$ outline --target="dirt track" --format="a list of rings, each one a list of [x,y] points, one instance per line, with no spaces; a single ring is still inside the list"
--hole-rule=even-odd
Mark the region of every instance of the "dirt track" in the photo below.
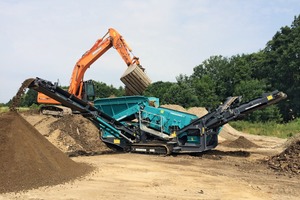
[[[29,199],[33,200],[48,199],[166,199],[286,199],[298,199],[300,194],[300,179],[299,175],[281,173],[273,170],[268,167],[267,160],[270,156],[277,155],[285,149],[285,140],[260,136],[254,136],[242,133],[232,129],[230,126],[226,126],[220,136],[220,140],[221,144],[215,150],[198,155],[176,155],[164,157],[154,155],[128,154],[119,154],[111,153],[94,156],[86,156],[71,158],[75,161],[91,164],[97,168],[93,173],[79,180],[69,183],[48,187],[43,187],[22,193],[12,193],[0,194],[0,199]],[[60,127],[60,131],[56,138],[50,135],[56,134],[58,130],[53,130],[44,124],[59,124],[58,119],[48,118],[44,116],[34,115],[23,116],[40,131],[46,138],[54,143],[59,141],[58,147],[66,142],[75,142],[70,140],[64,142],[61,137],[65,130],[64,126]],[[82,130],[75,128],[71,130],[69,124],[67,131],[74,131],[77,134],[82,132]],[[233,146],[232,145],[242,141],[237,145],[247,144],[244,148]],[[107,151],[101,145],[93,147]],[[68,147],[66,151],[71,150]],[[250,141],[252,143],[244,143]]]

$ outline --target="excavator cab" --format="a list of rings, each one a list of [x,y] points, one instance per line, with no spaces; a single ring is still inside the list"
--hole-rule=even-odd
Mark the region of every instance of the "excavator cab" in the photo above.
[[[83,93],[82,100],[90,102],[94,101],[95,97],[95,89],[94,84],[92,80],[87,80],[89,81],[84,81],[83,84]]]

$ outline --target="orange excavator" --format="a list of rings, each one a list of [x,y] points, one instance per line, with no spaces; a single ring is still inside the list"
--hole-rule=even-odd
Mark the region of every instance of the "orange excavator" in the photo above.
[[[131,56],[132,50],[126,42],[124,38],[114,29],[110,28],[106,34],[101,38],[97,40],[90,50],[86,51],[83,55],[77,62],[74,67],[71,78],[69,87],[68,92],[76,97],[85,101],[93,101],[95,97],[94,88],[92,80],[85,81],[83,80],[86,70],[99,58],[112,47],[115,48],[124,61],[128,67],[123,75],[122,74],[121,80],[125,85],[126,95],[140,95],[151,83],[151,81],[147,75],[146,76],[145,70],[141,65],[138,57]],[[42,113],[47,114],[53,114],[53,112],[65,112],[61,106],[54,106],[60,104],[60,103],[42,93],[38,93],[38,97],[37,102],[40,104],[48,104],[41,108]]]

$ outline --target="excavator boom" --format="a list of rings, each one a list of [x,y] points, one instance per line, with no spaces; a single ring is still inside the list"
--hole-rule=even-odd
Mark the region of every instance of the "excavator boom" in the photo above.
[[[104,54],[111,48],[115,48],[124,61],[128,67],[121,79],[125,85],[129,95],[138,95],[142,93],[147,87],[151,82],[151,81],[145,73],[144,68],[140,65],[139,58],[131,55],[132,50],[127,43],[123,37],[114,29],[110,28],[106,34],[101,38],[97,40],[90,50],[86,51],[83,55],[77,62],[74,67],[72,74],[68,91],[69,93],[74,95],[80,99],[84,99],[84,83],[83,79],[86,71],[94,62]],[[38,103],[49,104],[60,104],[60,103],[41,93],[38,93]]]

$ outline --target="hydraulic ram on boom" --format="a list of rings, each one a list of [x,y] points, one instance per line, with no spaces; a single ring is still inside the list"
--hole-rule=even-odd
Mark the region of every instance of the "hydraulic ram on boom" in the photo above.
[[[103,56],[108,50],[112,48],[116,50],[123,60],[127,66],[127,68],[123,75],[122,74],[121,80],[125,85],[125,90],[127,95],[138,95],[142,94],[144,90],[148,87],[151,82],[140,62],[139,58],[132,54],[132,50],[127,43],[123,37],[119,32],[112,28],[109,28],[107,33],[101,38],[97,40],[91,48],[83,54],[81,58],[77,61],[73,69],[69,87],[68,92],[74,95],[78,98],[87,101],[93,101],[95,97],[93,81],[91,80],[84,81],[84,76],[88,68],[90,68],[94,62]],[[56,106],[61,103],[57,101],[42,93],[38,93],[37,103],[42,104],[47,104],[41,108],[42,113],[46,114],[57,115],[62,115],[63,112],[67,113],[67,109],[65,109],[61,106]]]
[[[135,96],[131,96],[115,98],[99,99],[94,101],[94,105],[84,101],[48,81],[38,78],[32,80],[28,87],[43,93],[84,116],[92,121],[101,131],[101,139],[108,145],[124,151],[164,154],[190,152],[201,152],[215,148],[218,144],[218,135],[222,126],[232,120],[238,119],[251,112],[279,102],[287,97],[283,92],[275,91],[264,94],[260,97],[252,100],[246,103],[240,104],[241,97],[229,97],[224,104],[220,106],[215,110],[199,118],[195,115],[159,107],[159,99],[153,97]]]

